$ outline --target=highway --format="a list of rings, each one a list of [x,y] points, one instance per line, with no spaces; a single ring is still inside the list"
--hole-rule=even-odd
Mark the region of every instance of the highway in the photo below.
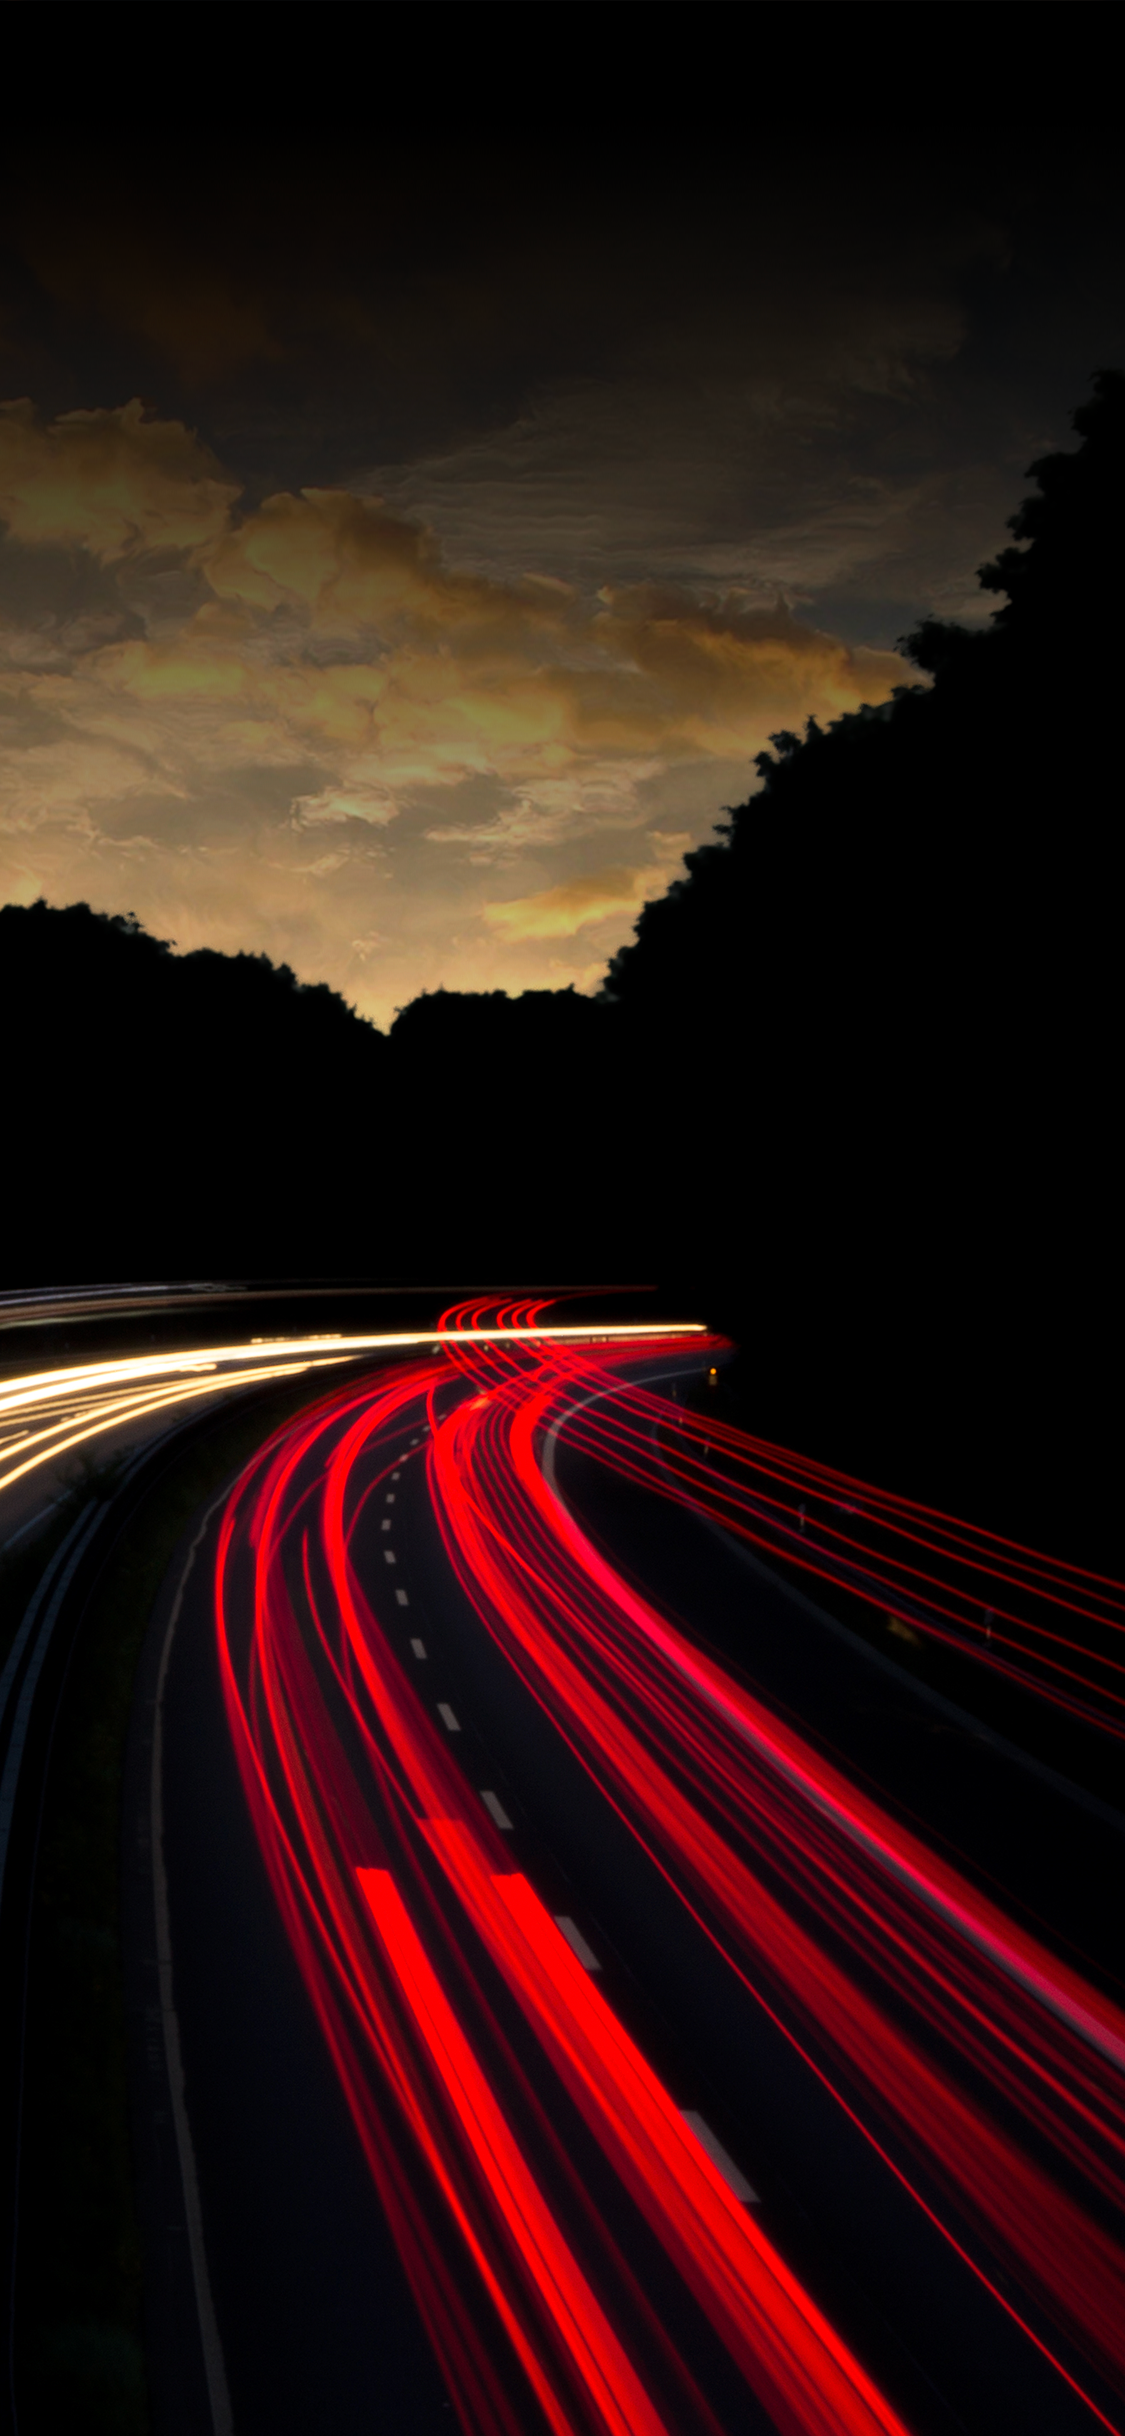
[[[309,1378],[392,1353],[401,1356],[429,1342],[416,1320],[434,1296],[364,1287],[219,1286],[117,1289],[0,1298],[0,1826],[0,2063],[0,2279],[6,2328],[7,2372],[0,2382],[0,2422],[20,2426],[22,2370],[39,2341],[35,2323],[24,2324],[20,2189],[43,2219],[43,2189],[31,2194],[24,2154],[30,1982],[35,1976],[34,1920],[39,1848],[60,1714],[70,1702],[71,1659],[87,1638],[92,1595],[113,1548],[128,1545],[134,1513],[229,1406]],[[91,1734],[112,1770],[121,1766],[112,1725],[101,1711],[73,1721],[89,1752]],[[174,2260],[169,2304],[174,2323],[186,2317],[198,2349],[198,2299]],[[160,2204],[183,2221],[187,2197],[179,2155]],[[144,1928],[126,1938],[126,1978],[146,1982]],[[110,1910],[82,1927],[116,1952],[118,1929]],[[143,2062],[150,2050],[148,1987],[143,1985],[138,2036]],[[159,2275],[146,2271],[148,2316],[159,2315]],[[176,2399],[185,2426],[200,2424],[187,2387]],[[171,1976],[164,1917],[164,1956],[156,1961],[158,1995]],[[119,2205],[107,2188],[109,2241],[118,2239]],[[39,2309],[58,2310],[54,2288],[36,2286]],[[354,1314],[368,1326],[346,1332],[328,1322]],[[35,2099],[53,2113],[35,2061]],[[152,1867],[145,1854],[146,1906],[152,1912]],[[412,1313],[415,1325],[388,1329],[387,1319]],[[59,2024],[59,2068],[67,2072],[65,2030]],[[151,1747],[142,1801],[151,1807]],[[98,2141],[105,2131],[104,2110],[96,2099]],[[198,2193],[187,2210],[198,2235]],[[183,2113],[179,2089],[169,2103]],[[563,1338],[585,1333],[564,1325]],[[129,2169],[123,2152],[113,2170]]]
[[[670,1400],[677,1380],[722,1355],[700,1335],[548,1337],[534,1305],[457,1308],[425,1346],[338,1379],[233,1482],[176,1558],[142,1666],[130,1792],[138,2147],[149,2249],[151,2356],[160,2430],[462,2429],[506,2436],[745,2431],[1072,2431],[1125,2425],[1125,2036],[1118,1882],[1125,1820],[932,1694],[831,1616],[826,1578],[861,1589],[911,1632],[944,1635],[1116,1738],[1120,1591],[721,1431]]]

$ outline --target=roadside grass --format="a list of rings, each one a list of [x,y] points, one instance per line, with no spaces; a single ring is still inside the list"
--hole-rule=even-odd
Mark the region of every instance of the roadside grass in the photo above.
[[[134,1679],[149,1616],[178,1542],[197,1510],[280,1422],[324,1392],[324,1382],[305,1379],[218,1416],[204,1438],[169,1456],[168,1469],[143,1498],[105,1562],[82,1621],[59,1708],[47,1781],[33,1905],[23,2122],[16,2355],[20,2436],[148,2436],[150,2417],[143,2343],[141,2244],[135,2204],[129,2125],[120,1904],[120,1848],[123,1771]],[[46,1533],[3,1572],[3,1592],[18,1591],[21,1610],[51,1551],[88,1495],[110,1493],[125,1460],[101,1466],[87,1459]]]

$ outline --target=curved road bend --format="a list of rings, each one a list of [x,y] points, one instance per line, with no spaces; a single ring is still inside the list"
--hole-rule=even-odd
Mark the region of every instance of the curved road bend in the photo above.
[[[452,1574],[429,1503],[421,1405],[404,1418],[393,1526],[397,1586],[407,1594],[399,1630],[435,1715],[456,1719],[449,1748],[509,1839],[513,1862],[599,1965],[599,1985],[663,2079],[741,2177],[760,2222],[916,2436],[994,2436],[998,2427],[1078,2436],[1098,2424],[931,2225],[771,2019],[737,1981],[493,1644]],[[211,2292],[235,2430],[242,2436],[448,2429],[453,2417],[272,1895],[246,1809],[223,1710],[212,1610],[213,1522],[185,1588],[164,1685],[164,1844],[176,2007]],[[906,1676],[892,1682],[857,1639],[853,1646],[689,1515],[609,1479],[564,1450],[558,1487],[623,1570],[728,1657],[737,1649],[746,1679],[849,1772],[953,1856],[995,1898],[1034,1915],[1036,1934],[1108,1982],[1120,1958],[1095,1890],[1113,1832],[932,1705]],[[721,2425],[743,2433],[768,2424],[721,2352],[685,2320],[685,2335]],[[372,1576],[385,1547],[375,1506],[355,1549]],[[642,2227],[633,2226],[638,2269],[660,2282]]]

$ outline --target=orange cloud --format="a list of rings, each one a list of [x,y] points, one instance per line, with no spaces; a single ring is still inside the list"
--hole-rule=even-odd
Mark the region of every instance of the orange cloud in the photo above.
[[[733,758],[757,749],[762,731],[780,723],[801,724],[810,713],[832,716],[887,699],[906,672],[898,653],[854,647],[797,620],[782,603],[769,610],[747,605],[737,594],[706,604],[682,587],[639,586],[600,594],[604,606],[593,628],[614,662],[633,667],[651,682],[670,727],[695,748]]]
[[[118,409],[71,412],[44,424],[28,399],[0,404],[0,513],[17,539],[28,544],[80,544],[105,564],[141,548],[188,550],[219,538],[240,487],[223,479],[218,463],[181,422],[146,419],[140,399]]]
[[[535,573],[508,584],[450,568],[433,533],[423,524],[387,510],[381,500],[338,489],[308,488],[267,498],[259,508],[200,549],[196,559],[217,597],[257,611],[300,610],[314,627],[333,633],[375,633],[388,639],[407,629],[419,640],[453,637],[475,656],[542,651],[579,620],[572,588]]]
[[[491,930],[508,940],[539,940],[565,938],[592,924],[635,917],[648,899],[661,893],[675,864],[663,861],[639,867],[616,865],[602,867],[535,894],[518,899],[485,903],[481,914]],[[684,847],[690,842],[686,837],[666,842]]]
[[[748,607],[738,595],[703,603],[685,587],[606,589],[592,614],[567,587],[539,574],[507,582],[449,568],[433,533],[370,498],[324,488],[277,494],[236,522],[234,487],[183,424],[146,420],[139,403],[41,424],[25,403],[0,414],[0,506],[23,542],[78,541],[107,565],[149,547],[175,548],[210,588],[211,601],[176,630],[82,652],[70,694],[60,676],[52,707],[124,742],[128,701],[136,705],[137,739],[162,721],[167,754],[189,734],[202,766],[261,759],[270,768],[314,750],[328,759],[323,801],[341,790],[382,820],[389,795],[484,775],[521,792],[519,823],[556,835],[590,825],[590,806],[611,793],[627,826],[639,772],[698,758],[748,763],[774,727],[884,699],[904,672],[895,654],[857,651],[777,610]],[[513,841],[505,812],[475,843],[481,854]]]
[[[236,529],[227,531],[205,551],[207,580],[217,595],[267,612],[283,604],[299,604],[320,620],[352,627],[377,626],[389,617],[424,613],[441,587],[440,555],[421,527],[381,512],[381,503],[342,491],[308,490],[271,496]]]

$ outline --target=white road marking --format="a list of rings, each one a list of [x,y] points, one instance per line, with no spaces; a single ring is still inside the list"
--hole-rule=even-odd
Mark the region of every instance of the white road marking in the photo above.
[[[513,1832],[513,1824],[495,1792],[482,1789],[480,1797],[498,1829],[504,1832]]]
[[[395,1492],[393,1490],[386,1492],[385,1503],[389,1505],[395,1502]]]
[[[393,1481],[398,1482],[401,1478],[401,1472],[396,1469],[391,1476]]]
[[[389,1532],[392,1528],[392,1522],[390,1518],[383,1518],[381,1525],[382,1532]]]
[[[590,1972],[600,1971],[600,1963],[574,1921],[566,1915],[555,1915],[555,1922],[583,1967]]]
[[[723,2148],[702,2117],[696,2111],[682,2109],[682,2118],[693,2131],[702,2146],[727,2183],[736,2198],[749,2203],[757,2203],[758,2195]]]
[[[423,1662],[426,1658],[425,1644],[417,1637],[411,1639],[410,1645],[415,1658]]]
[[[385,1562],[390,1565],[395,1565],[397,1561],[395,1553],[392,1549],[388,1548],[383,1551]]]
[[[409,1605],[408,1593],[401,1587],[396,1589],[395,1595],[397,1603],[404,1608]]]
[[[439,1714],[448,1731],[452,1733],[461,1731],[459,1723],[450,1705],[444,1701],[437,1704]]]

